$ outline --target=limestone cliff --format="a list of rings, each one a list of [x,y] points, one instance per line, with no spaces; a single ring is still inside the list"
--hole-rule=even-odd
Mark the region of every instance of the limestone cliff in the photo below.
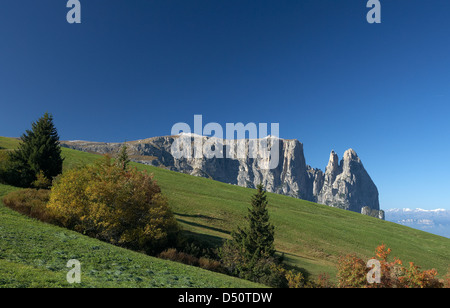
[[[208,137],[201,137],[203,142],[213,144],[214,152],[221,154],[223,158],[204,158],[195,158],[195,147],[190,150],[192,154],[190,158],[181,157],[176,159],[171,153],[172,145],[181,136],[164,136],[135,141],[127,142],[128,149],[131,160],[137,162],[165,168],[175,171],[209,178],[219,181],[236,185],[253,188],[261,182],[269,191],[373,216],[384,219],[383,213],[379,208],[378,193],[377,188],[364,168],[359,158],[352,149],[345,152],[343,159],[339,162],[337,154],[332,151],[325,172],[312,168],[306,164],[303,149],[303,144],[296,140],[292,140],[269,138],[268,143],[269,148],[274,146],[275,142],[279,142],[277,148],[272,148],[278,151],[278,163],[274,169],[261,168],[262,164],[267,163],[267,158],[252,156],[249,152],[249,144],[256,140],[238,140],[232,144],[226,140],[213,140]],[[60,144],[66,147],[84,151],[104,154],[108,153],[113,154],[117,153],[122,145],[121,143],[104,143],[81,141],[67,141]],[[230,148],[236,150],[241,146],[246,152],[233,159],[229,154]],[[194,137],[189,141],[194,145]]]
[[[317,202],[323,204],[365,214],[377,217],[383,219],[384,215],[379,208],[378,190],[365,169],[360,159],[352,148],[345,152],[342,160],[338,164],[338,155],[333,151],[331,152],[329,162],[326,168],[323,178],[323,185],[317,196]],[[363,210],[365,207],[369,208],[371,211]]]

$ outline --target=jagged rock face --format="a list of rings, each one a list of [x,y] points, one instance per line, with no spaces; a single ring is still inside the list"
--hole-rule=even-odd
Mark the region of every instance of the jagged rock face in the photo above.
[[[349,149],[344,153],[344,157],[338,165],[338,156],[332,151],[330,155],[330,159],[325,171],[324,180],[324,184],[317,197],[317,202],[344,209],[361,213],[363,207],[368,207],[373,210],[379,210],[378,190],[363,166],[362,162],[353,149]]]
[[[323,171],[319,169],[313,169],[312,167],[308,166],[307,167],[309,182],[309,195],[311,198],[310,202],[311,201],[318,202],[317,198],[319,195],[324,185],[324,179],[325,179]]]
[[[360,159],[352,149],[346,151],[340,163],[337,154],[332,151],[325,172],[319,169],[314,169],[306,164],[303,149],[303,144],[296,140],[290,140],[274,138],[268,140],[269,149],[278,143],[278,163],[274,169],[261,168],[262,164],[267,163],[267,158],[257,157],[252,158],[248,151],[249,140],[238,140],[231,144],[226,140],[214,141],[214,148],[217,153],[222,153],[223,158],[195,158],[195,152],[193,148],[191,158],[175,158],[171,153],[172,146],[179,136],[167,136],[127,142],[129,156],[133,161],[165,168],[175,171],[209,178],[219,181],[236,185],[253,188],[262,183],[268,191],[286,195],[327,205],[379,217],[378,213],[379,209],[378,190],[363,166]],[[61,142],[62,146],[84,151],[105,154],[117,154],[123,144],[120,143],[104,143],[76,141]],[[236,149],[241,145],[245,150],[244,156],[233,157],[228,155],[230,149]],[[211,142],[210,137],[201,137],[203,142]],[[195,144],[192,136],[191,143]]]

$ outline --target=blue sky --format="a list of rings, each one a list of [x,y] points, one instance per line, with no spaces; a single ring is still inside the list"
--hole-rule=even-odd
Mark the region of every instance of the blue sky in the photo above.
[[[381,0],[382,24],[367,24],[366,0],[109,0],[82,0],[82,24],[67,24],[66,19],[66,0],[4,0],[0,6],[0,136],[18,136],[46,111],[53,114],[62,140],[76,139],[119,142],[169,134],[173,125],[178,122],[193,124],[194,114],[202,114],[204,123],[280,123],[280,137],[300,140],[304,145],[307,164],[324,170],[332,148],[341,156],[350,147],[356,151],[379,189],[381,207],[385,209],[397,207],[450,208],[450,120],[450,18],[450,2],[445,0]]]

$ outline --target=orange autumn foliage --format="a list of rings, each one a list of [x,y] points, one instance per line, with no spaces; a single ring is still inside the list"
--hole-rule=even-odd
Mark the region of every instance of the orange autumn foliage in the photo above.
[[[367,279],[367,275],[370,269],[362,259],[353,254],[348,255],[340,259],[338,266],[338,286],[342,288],[431,288],[441,288],[445,285],[437,277],[438,272],[434,269],[421,271],[420,267],[411,262],[409,264],[409,268],[405,267],[400,259],[394,257],[393,260],[388,260],[392,250],[384,244],[377,246],[375,253],[375,257],[371,258],[379,261],[380,277],[380,283],[369,283]]]

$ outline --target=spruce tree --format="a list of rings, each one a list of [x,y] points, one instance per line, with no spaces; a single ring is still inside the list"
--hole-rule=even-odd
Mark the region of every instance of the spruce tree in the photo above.
[[[46,113],[39,120],[32,124],[32,129],[25,132],[21,137],[21,142],[18,148],[10,154],[10,160],[14,169],[17,174],[15,186],[29,187],[36,179],[38,175],[42,175],[50,181],[54,177],[58,175],[62,172],[63,159],[61,156],[61,150],[58,133],[54,125],[52,115]]]
[[[117,157],[117,165],[122,168],[122,170],[126,171],[130,162],[130,160],[127,152],[128,148],[126,144],[123,144],[119,153]]]
[[[274,227],[270,220],[268,209],[268,203],[266,193],[262,184],[258,185],[256,194],[252,196],[251,203],[246,219],[248,223],[244,229],[238,228],[232,235],[232,240],[225,242],[219,252],[223,266],[230,274],[241,278],[275,287],[286,286],[286,279],[280,266],[280,259],[275,256],[274,239]]]
[[[237,232],[233,234],[233,240],[241,247],[246,259],[249,261],[254,262],[262,258],[273,257],[275,253],[274,244],[274,227],[270,221],[269,213],[267,208],[268,204],[266,193],[262,184],[257,186],[257,193],[252,198],[251,203],[252,207],[248,209],[249,212],[246,218],[248,222],[247,228],[243,229],[239,228]]]

